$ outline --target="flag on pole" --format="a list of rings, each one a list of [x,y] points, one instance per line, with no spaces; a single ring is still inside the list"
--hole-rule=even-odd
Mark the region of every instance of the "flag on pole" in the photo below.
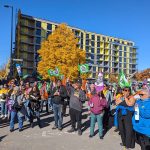
[[[19,76],[21,76],[22,72],[21,73],[21,68],[20,64],[16,64],[16,68]]]
[[[98,92],[102,91],[104,87],[103,78],[103,73],[100,72],[98,75],[98,77],[95,83],[95,87],[97,92]]]
[[[78,68],[81,74],[89,72],[89,65],[87,64],[80,64],[82,65],[78,65]]]
[[[60,71],[58,67],[56,67],[55,70],[49,69],[48,72],[49,77],[50,76],[54,76],[59,77],[60,75]]]
[[[48,70],[48,75],[51,76],[53,76],[53,70],[51,69]]]
[[[128,87],[130,87],[131,86],[127,79],[126,79],[125,75],[123,71],[121,71],[119,75],[119,84],[121,88]]]
[[[39,91],[42,87],[42,83],[40,82],[38,82],[38,86],[37,84]]]
[[[58,77],[60,74],[59,68],[57,66],[53,72],[53,76],[54,76]]]

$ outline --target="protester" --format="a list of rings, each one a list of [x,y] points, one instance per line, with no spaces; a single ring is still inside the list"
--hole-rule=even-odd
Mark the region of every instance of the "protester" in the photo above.
[[[90,117],[90,134],[89,136],[90,138],[94,136],[94,129],[96,121],[97,119],[99,131],[99,138],[102,139],[103,139],[103,123],[104,107],[108,106],[107,105],[107,102],[105,97],[102,91],[97,94],[96,91],[94,83],[93,85],[92,83],[90,87],[91,89],[91,95],[92,95],[88,103],[90,107],[91,114]]]
[[[106,97],[107,103],[107,107],[105,107],[104,117],[103,122],[105,131],[106,133],[109,128],[109,119],[111,111],[112,107],[111,109],[111,104],[113,100],[113,97],[111,89],[110,90],[109,85],[105,84],[104,83],[104,88],[103,92],[105,97]]]
[[[23,117],[25,114],[26,113],[25,108],[23,103],[24,99],[23,101],[24,97],[24,94],[20,93],[19,92],[19,87],[15,86],[17,87],[14,87],[13,92],[10,98],[13,102],[12,103],[12,109],[10,113],[11,117],[10,124],[10,132],[13,132],[14,130],[14,124],[15,118],[17,115],[18,119],[19,127],[19,131],[20,133],[23,129]]]
[[[63,114],[62,110],[63,108],[64,100],[67,96],[67,92],[65,87],[62,85],[61,80],[58,80],[57,83],[56,88],[55,86],[52,92],[53,109],[54,115],[55,124],[53,128],[51,129],[55,129],[59,128],[57,129],[62,130],[63,126],[62,128],[63,118]]]
[[[135,104],[135,111],[134,115],[132,119],[133,127],[136,132],[137,138],[139,141],[140,147],[141,145],[141,150],[150,150],[150,93],[147,89],[143,89],[143,90],[139,92],[140,99],[137,100]]]
[[[40,112],[43,112],[43,106],[45,102],[46,108],[46,112],[48,113],[49,112],[48,109],[48,96],[47,85],[46,81],[44,81],[40,90],[41,102],[40,106],[41,104],[41,108]]]
[[[132,96],[130,99],[131,93],[131,89],[128,87],[124,87],[123,92],[123,96],[116,100],[116,104],[118,105],[116,109],[115,120],[115,126],[118,127],[119,131],[120,131],[121,137],[122,142],[121,145],[126,147],[126,149],[133,148],[135,147],[135,133],[133,129],[132,121],[132,117],[134,112],[134,110],[133,106],[135,102],[135,100]]]
[[[70,105],[69,103],[70,108],[69,113],[70,111],[71,124],[72,128],[69,130],[67,131],[70,132],[70,133],[75,131],[76,127],[76,123],[77,121],[77,125],[78,135],[82,135],[81,127],[82,111],[82,103],[85,102],[86,98],[85,92],[81,89],[81,83],[78,79],[75,83],[74,85],[73,83],[73,88],[71,88]]]
[[[42,126],[41,127],[40,112],[40,91],[39,91],[37,86],[34,86],[29,94],[29,98],[30,104],[29,106],[31,111],[30,112],[30,121],[32,129],[34,126],[33,122],[34,116],[37,118],[37,122],[40,129]]]
[[[0,118],[3,118],[4,116],[4,119],[7,118],[8,113],[7,104],[7,99],[9,90],[7,84],[4,84],[4,86],[0,91],[0,98],[1,110],[1,114]]]

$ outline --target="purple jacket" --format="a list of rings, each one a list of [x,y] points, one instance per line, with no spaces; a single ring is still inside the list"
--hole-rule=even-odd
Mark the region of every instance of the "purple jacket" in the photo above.
[[[104,97],[103,99],[101,98],[96,94],[97,95],[93,95],[90,99],[88,103],[88,104],[90,107],[90,111],[96,115],[101,114],[103,111],[104,107],[108,106],[107,105],[107,101]]]

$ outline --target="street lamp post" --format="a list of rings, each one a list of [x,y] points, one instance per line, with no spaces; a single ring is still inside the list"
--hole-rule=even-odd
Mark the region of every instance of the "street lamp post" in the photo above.
[[[4,7],[9,8],[11,8],[11,12],[12,10],[11,15],[11,37],[10,50],[10,76],[14,75],[13,74],[12,67],[12,52],[13,38],[13,6],[8,5],[4,5]]]

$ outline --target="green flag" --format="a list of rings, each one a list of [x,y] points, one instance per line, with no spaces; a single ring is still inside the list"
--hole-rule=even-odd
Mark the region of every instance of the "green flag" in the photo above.
[[[40,82],[38,82],[38,89],[40,90],[42,86],[42,83]]]
[[[53,70],[51,69],[48,70],[48,75],[51,76],[53,76]]]
[[[80,64],[82,65],[78,65],[78,68],[81,74],[89,72],[89,65],[87,64]]]
[[[47,91],[50,91],[50,83],[48,82],[47,81],[46,86]]]
[[[123,72],[122,70],[119,75],[119,84],[121,88],[128,87],[130,87],[131,86],[127,79],[126,78],[124,73]]]
[[[58,77],[60,74],[59,68],[56,67],[54,71],[53,72],[53,76],[54,76]]]

